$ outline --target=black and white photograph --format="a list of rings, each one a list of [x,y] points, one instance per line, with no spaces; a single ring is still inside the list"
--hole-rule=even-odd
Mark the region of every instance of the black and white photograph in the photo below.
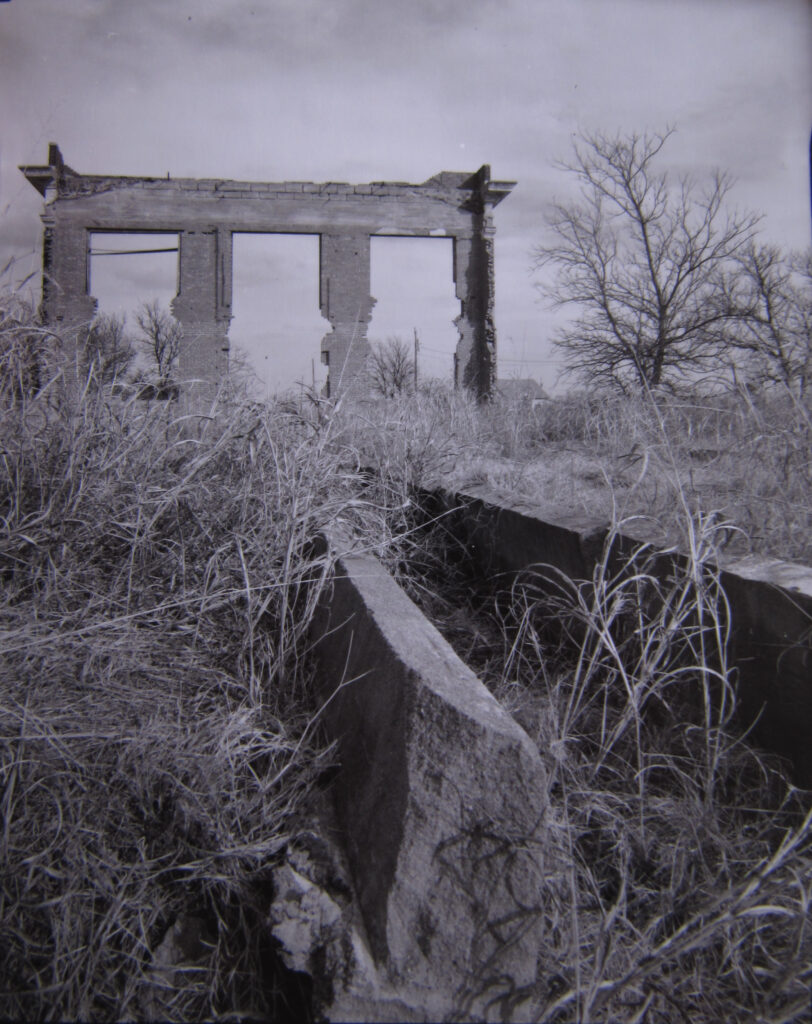
[[[0,1019],[12,1022],[512,1022],[516,1024],[812,1024],[812,2],[792,0],[0,0]]]

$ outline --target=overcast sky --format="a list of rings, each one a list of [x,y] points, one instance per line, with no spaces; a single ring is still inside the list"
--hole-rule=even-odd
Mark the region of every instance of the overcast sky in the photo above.
[[[0,5],[0,267],[15,253],[17,277],[39,268],[40,197],[15,168],[45,162],[48,141],[58,142],[67,162],[80,172],[234,178],[249,180],[423,181],[440,170],[473,170],[489,162],[494,178],[518,180],[517,187],[496,211],[497,325],[501,376],[535,376],[551,388],[558,372],[549,344],[551,321],[534,288],[528,253],[544,237],[543,204],[569,187],[551,161],[568,155],[571,137],[580,127],[627,131],[678,127],[665,153],[669,166],[701,175],[718,166],[736,176],[735,203],[764,213],[763,238],[796,249],[810,242],[809,141],[812,124],[812,4],[804,0],[375,0],[8,0]],[[275,364],[278,384],[285,374],[308,377],[325,326],[317,310],[316,251],[314,239],[278,239],[256,253],[245,236],[237,240],[237,317],[254,359]],[[374,337],[420,329],[426,373],[448,373],[455,332],[445,324],[455,315],[448,241],[380,244],[373,259]],[[94,269],[93,291],[110,307],[119,299],[125,256]],[[261,323],[272,317],[278,335],[262,352],[257,342],[257,310],[269,275],[283,281]],[[174,270],[135,268],[131,280],[168,299]],[[299,353],[296,368],[279,369],[292,347]]]

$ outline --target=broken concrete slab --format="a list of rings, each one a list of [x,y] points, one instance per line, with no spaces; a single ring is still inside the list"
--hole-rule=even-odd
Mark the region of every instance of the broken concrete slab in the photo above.
[[[281,957],[287,969],[308,975],[312,981],[312,1012],[315,1019],[334,1022],[379,1021],[418,1021],[425,1018],[421,1011],[405,1004],[400,993],[389,984],[371,956],[358,909],[354,901],[345,859],[337,846],[320,832],[316,840],[331,862],[328,879],[319,861],[297,841],[287,850],[286,861],[273,870],[274,899],[270,909],[269,924]]]
[[[547,776],[536,747],[372,556],[352,552],[338,558],[332,588],[323,598],[313,624],[314,651],[323,681],[323,718],[328,736],[336,742],[341,767],[334,784],[334,802],[367,944],[382,988],[425,1019],[532,1019],[538,953],[545,926],[541,895],[560,866],[547,792]]]

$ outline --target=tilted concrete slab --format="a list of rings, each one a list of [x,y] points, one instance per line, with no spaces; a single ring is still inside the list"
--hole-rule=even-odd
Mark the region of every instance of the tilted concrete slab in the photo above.
[[[313,625],[314,649],[323,681],[324,721],[328,736],[337,742],[340,767],[334,786],[335,804],[369,947],[384,989],[425,1019],[471,1019],[480,1014],[490,1019],[530,1019],[543,917],[539,910],[541,894],[558,866],[545,770],[535,746],[374,558],[360,553],[339,557],[332,587],[321,603]]]

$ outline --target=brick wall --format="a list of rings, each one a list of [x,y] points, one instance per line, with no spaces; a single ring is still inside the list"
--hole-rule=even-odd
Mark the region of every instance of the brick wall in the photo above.
[[[374,301],[370,295],[370,236],[375,234],[438,235],[455,239],[455,278],[461,306],[457,381],[483,395],[491,391],[494,363],[492,208],[512,189],[513,182],[491,182],[487,165],[474,174],[444,171],[423,183],[377,182],[356,185],[337,182],[241,182],[228,180],[117,177],[79,174],[69,169],[52,143],[48,166],[20,168],[47,201],[43,310],[50,323],[63,325],[70,345],[78,327],[93,318],[96,302],[87,292],[87,242],[90,231],[178,233],[180,238],[179,291],[171,307],[184,328],[181,375],[206,378],[214,388],[227,372],[228,328],[231,317],[231,234],[236,231],[309,233],[321,235],[320,308],[333,327],[322,343],[323,358],[329,367],[331,393],[362,384],[369,351],[367,329]]]

